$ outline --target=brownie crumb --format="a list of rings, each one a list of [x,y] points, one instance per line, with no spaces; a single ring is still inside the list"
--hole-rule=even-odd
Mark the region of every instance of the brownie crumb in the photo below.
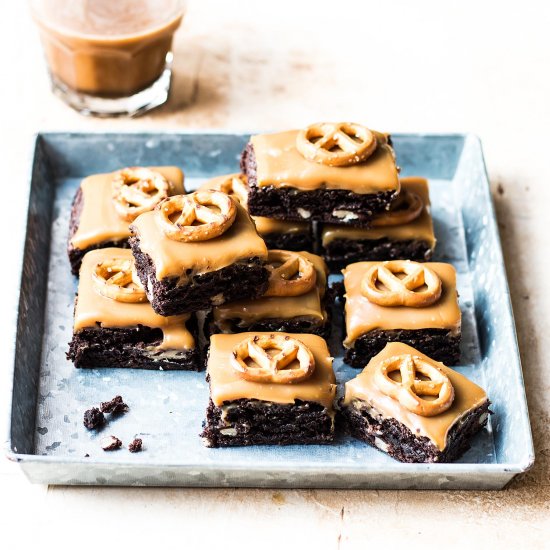
[[[85,458],[89,458],[90,456],[87,452],[84,456]]]
[[[102,402],[100,407],[102,412],[105,413],[117,414],[121,414],[128,411],[129,409],[128,405],[124,403],[123,399],[120,395],[114,396],[114,398],[107,402]]]
[[[500,182],[497,186],[497,192],[499,195],[503,195],[504,193],[504,189],[501,183]]]
[[[88,429],[94,429],[104,424],[105,420],[104,414],[98,408],[94,407],[93,408],[86,410],[84,414],[83,425]]]
[[[101,446],[104,451],[113,451],[119,449],[122,445],[122,441],[116,437],[111,435],[112,436],[108,436],[101,439]]]
[[[143,451],[142,450],[142,439],[138,438],[136,438],[129,444],[128,448],[131,453],[135,453]]]

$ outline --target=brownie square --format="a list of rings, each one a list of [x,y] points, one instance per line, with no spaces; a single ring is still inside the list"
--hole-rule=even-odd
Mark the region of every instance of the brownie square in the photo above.
[[[121,218],[117,212],[113,200],[112,182],[117,172],[93,175],[84,179],[78,189],[73,200],[69,224],[68,255],[73,275],[78,275],[80,265],[85,254],[91,250],[110,247],[129,248],[128,239],[130,237],[129,222]],[[185,192],[183,171],[176,167],[165,166],[147,168],[163,175],[170,185],[170,194],[180,194]]]
[[[194,242],[182,242],[168,237],[158,223],[157,210],[143,214],[134,221],[131,227],[134,236],[129,241],[136,261],[137,273],[144,286],[154,311],[161,315],[171,315],[209,309],[213,306],[230,301],[261,296],[267,287],[268,273],[264,266],[267,255],[267,247],[256,231],[254,223],[243,207],[235,203],[237,212],[233,224],[219,236],[206,240]]]
[[[299,295],[289,296],[266,296],[253,300],[241,300],[214,307],[207,319],[206,326],[210,334],[219,333],[235,333],[253,331],[301,333],[308,333],[317,334],[326,338],[330,333],[332,295],[327,286],[328,268],[321,257],[307,252],[299,252],[299,254],[313,265],[316,273],[316,281],[312,287]]]
[[[325,341],[317,335],[277,333],[278,338],[295,339],[307,348],[314,358],[315,369],[309,378],[295,383],[272,383],[246,380],[232,363],[236,346],[254,338],[270,337],[270,333],[251,332],[238,334],[218,334],[211,337],[207,365],[207,376],[210,387],[210,398],[201,436],[208,447],[220,447],[270,444],[275,445],[328,443],[334,438],[334,413],[333,404],[336,388],[331,356]],[[287,368],[293,368],[292,362]]]
[[[400,200],[395,201],[388,212],[381,214],[374,219],[369,229],[340,225],[326,225],[322,227],[321,238],[322,254],[330,268],[336,270],[342,269],[348,264],[361,261],[381,261],[399,259],[407,259],[417,261],[430,261],[436,244],[430,210],[428,181],[423,178],[401,178]],[[409,220],[402,214],[407,213],[407,207],[410,214],[418,216]],[[404,223],[399,223],[399,218],[408,220]],[[419,207],[414,210],[414,201]]]
[[[75,304],[73,337],[69,345],[68,357],[77,368],[91,368],[110,367],[167,370],[202,370],[202,365],[198,343],[198,328],[194,315],[187,314],[170,317],[163,317],[156,314],[147,301],[139,302],[124,302],[104,295],[96,283],[94,275],[98,266],[123,262],[133,263],[131,251],[126,249],[107,248],[92,251],[86,254],[82,262],[77,298]]]
[[[388,342],[401,342],[411,345],[434,359],[449,365],[458,364],[460,357],[461,317],[456,286],[456,272],[450,264],[429,262],[420,264],[413,262],[400,262],[411,267],[426,267],[441,281],[441,295],[434,303],[421,307],[402,305],[387,306],[376,303],[365,296],[362,287],[363,280],[372,266],[387,266],[394,262],[361,262],[348,265],[344,270],[346,336],[343,344],[346,349],[344,361],[354,367],[363,368],[369,360],[382,350]],[[423,291],[423,286],[411,292]],[[386,292],[386,287],[382,284],[382,291]]]
[[[390,343],[370,361],[361,374],[346,383],[344,397],[340,402],[340,411],[346,428],[352,436],[371,445],[401,462],[417,463],[450,462],[460,457],[470,446],[472,437],[484,427],[488,420],[490,403],[484,390],[462,375],[409,346],[401,343]],[[415,369],[426,367],[433,369],[440,383],[452,385],[450,395],[444,396],[445,388],[438,389],[439,395],[425,396],[416,388],[413,394],[413,400],[409,401],[410,396],[402,397],[404,380],[398,372],[390,373],[390,392],[379,380],[385,364],[408,367],[406,362],[412,360]],[[414,372],[415,382],[424,382],[432,376],[427,370]]]
[[[312,226],[307,222],[280,220],[258,216],[251,216],[256,226],[258,233],[264,240],[268,249],[279,249],[295,251],[314,251],[314,240]],[[216,177],[204,183],[199,189],[203,190],[212,189],[221,191],[228,194],[240,202],[244,208],[248,210],[248,185],[246,176],[240,172]]]
[[[395,158],[388,136],[376,132],[377,148],[369,158],[352,166],[327,166],[305,158],[296,148],[297,130],[278,133],[253,136],[242,154],[241,168],[248,178],[249,190],[249,210],[252,215],[285,220],[304,221],[317,221],[336,224],[349,224],[366,228],[375,215],[386,210],[399,191],[398,171]]]

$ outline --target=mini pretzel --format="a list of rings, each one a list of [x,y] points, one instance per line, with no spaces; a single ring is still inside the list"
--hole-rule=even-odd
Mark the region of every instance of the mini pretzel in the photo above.
[[[268,288],[264,296],[298,296],[307,292],[313,288],[316,283],[317,277],[317,273],[313,264],[304,256],[296,252],[292,252],[283,250],[269,250],[267,264],[266,266],[269,271],[269,283]]]
[[[378,263],[372,266],[366,273],[361,282],[361,292],[370,302],[383,306],[391,306],[425,307],[434,303],[440,298],[442,291],[442,285],[441,280],[437,274],[426,266],[417,262],[406,260],[395,260]],[[400,279],[397,275],[404,272],[405,277]],[[425,285],[428,288],[422,289]]]
[[[298,150],[306,159],[330,166],[346,166],[359,163],[370,157],[377,147],[377,139],[373,132],[361,124],[343,122],[339,123],[330,123],[326,122],[311,125],[298,133],[296,140],[296,146]]]
[[[118,214],[123,220],[131,222],[138,216],[143,213],[151,210],[159,203],[169,195],[169,184],[165,177],[159,173],[145,168],[135,167],[122,169],[117,173],[112,182],[113,198],[114,206]]]
[[[240,174],[237,174],[226,177],[228,178],[219,185],[219,191],[231,196],[237,200],[242,206],[246,208],[248,200],[248,187],[246,175]]]
[[[388,212],[374,219],[371,224],[372,227],[380,227],[402,225],[411,222],[419,217],[424,206],[422,198],[416,193],[409,191],[402,191],[397,200],[391,206]]]
[[[428,417],[442,413],[452,405],[455,395],[453,386],[450,380],[442,370],[419,357],[407,354],[388,358],[375,366],[374,381],[380,391],[396,400],[413,413]],[[401,382],[392,379],[389,374],[399,369],[401,376]],[[424,399],[420,396],[433,396],[437,398],[433,400]],[[422,380],[417,377],[418,372],[429,380]]]
[[[315,368],[315,361],[312,353],[303,343],[296,339],[278,334],[254,336],[242,341],[233,348],[231,363],[234,369],[240,373],[241,377],[248,381],[264,383],[293,384],[305,380],[311,376]],[[271,355],[267,352],[271,349],[279,350],[277,354]],[[297,368],[288,368],[295,362],[299,363]]]
[[[156,207],[157,219],[166,236],[171,239],[183,242],[194,242],[210,240],[221,235],[230,228],[236,218],[237,208],[234,200],[224,193],[213,190],[205,190],[185,195],[177,195],[167,198]],[[176,221],[171,220],[177,216]]]
[[[104,261],[96,265],[93,271],[92,276],[95,286],[99,293],[104,296],[120,302],[131,303],[138,303],[147,301],[146,293],[141,283],[138,278],[134,268],[134,262],[131,260],[113,259]]]

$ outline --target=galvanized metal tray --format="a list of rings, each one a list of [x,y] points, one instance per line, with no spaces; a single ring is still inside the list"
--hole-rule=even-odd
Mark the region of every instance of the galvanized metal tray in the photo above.
[[[407,489],[500,489],[515,475],[533,465],[534,454],[508,287],[480,142],[472,135],[394,135],[395,147],[403,175],[421,175],[430,179],[435,228],[438,244],[436,259],[451,262],[456,267],[463,319],[463,360],[459,370],[485,388],[492,401],[494,414],[487,429],[476,437],[470,450],[454,464],[402,464],[359,442],[342,435],[331,445],[218,449],[204,448],[198,435],[209,395],[204,373],[135,371],[111,369],[77,370],[64,358],[71,335],[73,303],[77,283],[70,273],[65,250],[71,199],[82,177],[128,165],[179,165],[185,169],[187,186],[192,188],[210,176],[237,171],[239,155],[248,135],[192,133],[160,134],[84,134],[46,133],[36,136],[29,196],[28,222],[23,254],[19,313],[16,326],[11,417],[7,456],[20,464],[30,481],[55,484],[293,487]],[[116,394],[122,394],[132,409],[98,434],[86,430],[82,424],[83,410]],[[99,438],[112,432],[126,442],[140,433],[146,450],[133,456],[125,450],[105,454],[99,447]],[[344,365],[338,353],[335,368],[340,385],[358,372]],[[340,349],[343,320],[340,313],[332,343],[333,350]]]

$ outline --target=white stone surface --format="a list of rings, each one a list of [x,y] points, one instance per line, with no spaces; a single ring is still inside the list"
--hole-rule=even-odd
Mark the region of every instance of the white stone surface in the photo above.
[[[3,75],[0,91],[0,151],[4,210],[0,220],[5,265],[0,275],[2,327],[6,327],[16,301],[17,267],[8,260],[18,254],[24,224],[30,136],[34,131],[50,129],[113,130],[212,128],[252,130],[285,128],[324,119],[362,120],[373,127],[391,131],[432,132],[473,132],[482,137],[491,178],[515,310],[537,455],[536,467],[501,493],[430,493],[426,492],[222,490],[46,487],[29,485],[15,465],[0,460],[1,545],[85,548],[108,546],[211,548],[253,547],[356,548],[439,545],[448,548],[548,548],[550,521],[550,357],[550,310],[548,242],[550,193],[548,155],[548,124],[550,120],[550,4],[546,2],[472,1],[299,1],[280,0],[276,2],[191,0],[189,13],[177,38],[174,91],[168,105],[143,118],[132,120],[97,120],[82,118],[50,95],[38,40],[23,1],[3,2],[0,20],[0,52]],[[0,388],[7,388],[6,364],[0,371]]]

